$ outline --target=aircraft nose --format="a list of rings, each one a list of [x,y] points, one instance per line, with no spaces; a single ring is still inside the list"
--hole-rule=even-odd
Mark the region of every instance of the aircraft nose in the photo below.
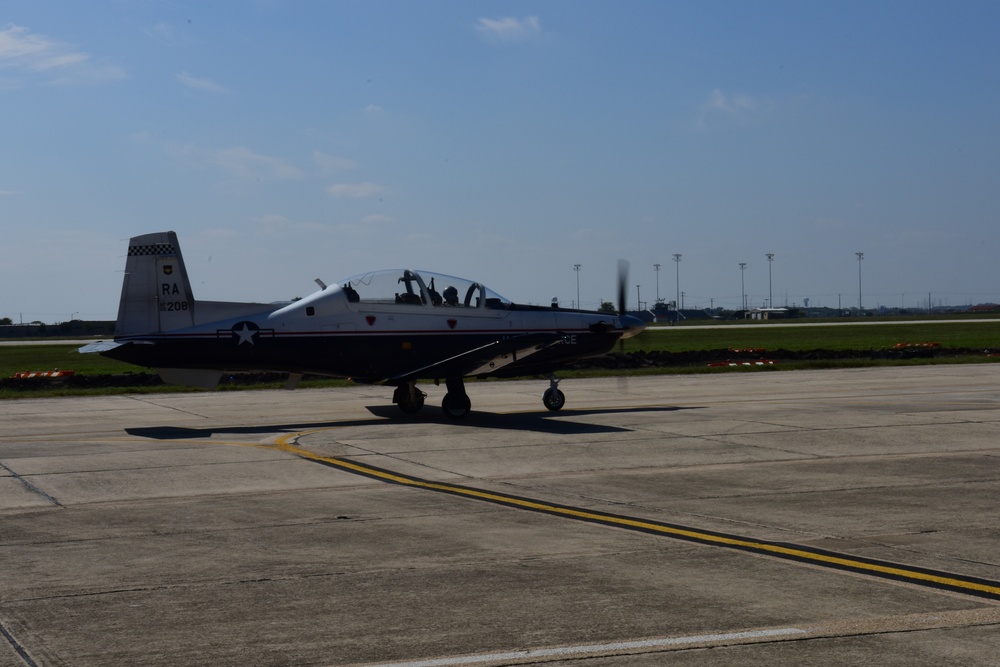
[[[642,332],[646,326],[646,322],[637,317],[629,315],[622,315],[620,319],[621,325],[624,330],[622,338],[630,338],[635,336]]]

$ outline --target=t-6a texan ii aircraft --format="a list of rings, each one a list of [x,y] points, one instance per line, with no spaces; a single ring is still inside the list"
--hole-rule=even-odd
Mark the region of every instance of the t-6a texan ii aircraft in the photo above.
[[[98,342],[79,349],[155,369],[166,382],[214,389],[225,371],[288,371],[290,389],[306,374],[349,378],[356,382],[396,386],[392,399],[404,413],[415,413],[423,407],[425,395],[416,385],[417,380],[445,381],[447,390],[441,406],[448,417],[459,419],[472,407],[463,382],[466,377],[549,374],[550,385],[542,399],[549,410],[559,410],[566,400],[553,373],[568,362],[609,352],[618,340],[636,335],[645,327],[641,320],[624,314],[625,266],[619,263],[619,313],[611,313],[515,304],[475,281],[410,269],[376,271],[348,278],[329,286],[317,279],[320,290],[295,302],[274,304],[195,300],[175,232],[158,232],[130,239],[114,340]]]

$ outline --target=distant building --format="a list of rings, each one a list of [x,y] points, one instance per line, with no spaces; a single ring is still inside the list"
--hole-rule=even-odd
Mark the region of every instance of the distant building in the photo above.
[[[783,319],[788,318],[788,308],[759,308],[746,311],[746,319],[760,320]]]
[[[682,322],[688,320],[702,320],[713,319],[713,316],[704,309],[679,309],[673,308],[673,302],[658,302],[651,310],[646,312],[651,313],[655,322],[660,323],[669,323]]]

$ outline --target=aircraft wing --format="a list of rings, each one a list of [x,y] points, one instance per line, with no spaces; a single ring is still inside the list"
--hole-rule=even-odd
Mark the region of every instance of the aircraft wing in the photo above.
[[[468,376],[489,374],[509,365],[522,360],[535,353],[562,342],[562,336],[550,333],[543,334],[527,334],[497,341],[471,349],[422,367],[409,370],[386,380],[389,384],[424,378],[434,377],[440,373],[440,377],[456,375]]]

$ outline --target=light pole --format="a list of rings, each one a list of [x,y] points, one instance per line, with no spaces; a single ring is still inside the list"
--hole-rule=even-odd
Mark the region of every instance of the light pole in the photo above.
[[[745,318],[746,304],[746,300],[745,285],[744,274],[747,263],[745,262],[740,262],[739,267],[741,271],[741,285],[742,307]]]
[[[579,276],[581,264],[577,263],[578,264],[574,264],[574,271],[576,272],[577,294],[576,308],[581,309],[580,296],[580,280]]]
[[[639,283],[636,285],[637,293],[637,311],[641,311],[640,287]]]
[[[679,264],[681,260],[682,254],[680,253],[673,253],[672,257],[675,262],[676,266],[676,287],[677,293],[675,299],[675,308],[678,312],[678,317],[679,319],[680,300],[679,277]]]
[[[660,301],[659,290],[659,275],[661,264],[657,263],[654,263],[654,268],[656,275],[656,304],[658,305]]]
[[[773,299],[772,276],[771,267],[774,257],[774,253],[765,253],[768,261],[769,275],[769,296],[768,307],[773,308]]]
[[[861,271],[862,261],[864,256],[863,252],[855,252],[858,260],[859,282],[859,315],[863,315],[861,278],[862,276]]]

